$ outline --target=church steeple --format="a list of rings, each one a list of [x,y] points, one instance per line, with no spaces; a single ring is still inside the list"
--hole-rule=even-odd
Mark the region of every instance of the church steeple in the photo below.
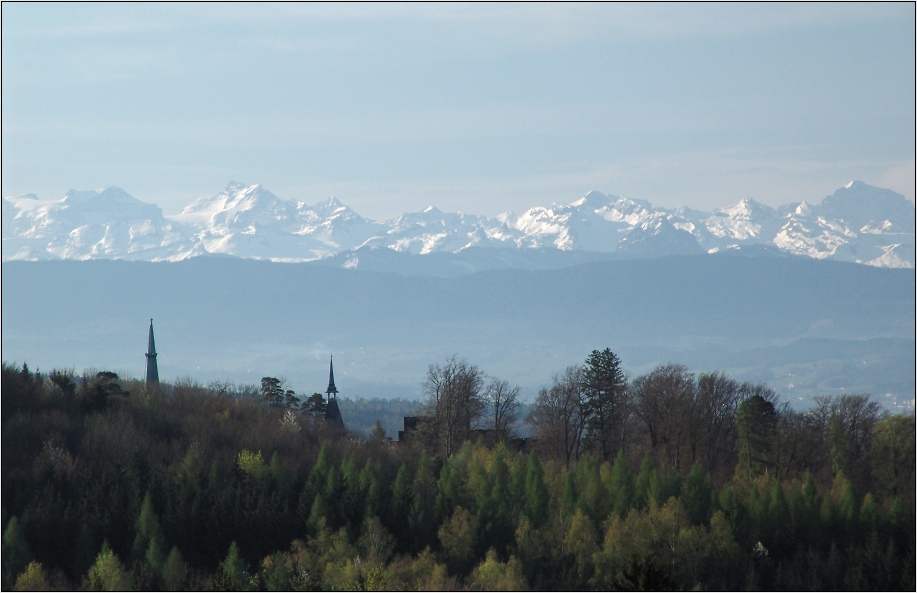
[[[159,381],[157,361],[156,359],[157,355],[155,345],[153,327],[153,321],[151,318],[150,323],[148,343],[148,351],[145,355],[146,357],[146,385],[149,386],[158,385]]]
[[[329,379],[329,383],[326,392],[325,392],[330,400],[333,393],[335,399],[338,391],[335,385],[334,379],[333,368],[333,354],[331,357]]]
[[[326,391],[327,401],[325,412],[325,420],[326,426],[336,431],[345,431],[346,429],[343,420],[336,398],[338,391],[335,385],[333,370],[333,357],[332,355],[329,371],[329,383]]]

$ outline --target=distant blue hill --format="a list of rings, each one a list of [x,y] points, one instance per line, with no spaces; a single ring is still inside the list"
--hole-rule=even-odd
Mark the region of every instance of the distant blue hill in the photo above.
[[[299,394],[323,390],[329,354],[334,353],[336,377],[343,396],[417,398],[428,365],[455,353],[494,375],[520,385],[528,398],[568,365],[582,362],[592,349],[609,347],[619,354],[630,377],[667,362],[687,363],[693,371],[723,370],[742,380],[765,380],[789,399],[855,391],[912,401],[914,397],[915,270],[889,269],[804,258],[723,254],[640,259],[555,252],[555,261],[536,265],[512,260],[493,264],[501,249],[467,254],[442,254],[438,275],[411,266],[436,261],[430,256],[357,252],[362,264],[350,270],[333,261],[288,264],[220,257],[202,257],[171,263],[108,261],[3,262],[2,267],[2,359],[28,363],[32,368],[105,368],[141,377],[148,320],[154,317],[162,380],[188,376],[204,382],[217,378],[257,384],[266,375],[284,377]]]

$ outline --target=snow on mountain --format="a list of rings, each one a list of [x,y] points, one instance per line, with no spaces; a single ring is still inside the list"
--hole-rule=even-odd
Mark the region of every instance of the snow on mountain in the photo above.
[[[447,213],[431,206],[420,212],[406,213],[387,223],[387,230],[364,244],[369,247],[387,247],[397,251],[418,254],[426,254],[438,251],[457,251],[474,246],[514,246],[513,242],[516,238],[516,234],[510,232],[504,223],[498,220],[476,215],[469,215],[462,212]]]
[[[855,181],[847,184],[816,206],[803,202],[784,218],[784,223],[772,242],[781,249],[794,254],[823,259],[828,258],[883,267],[915,267],[914,245],[915,219],[915,206],[897,193]]]
[[[749,198],[709,213],[682,207],[671,211],[643,201],[593,191],[571,203],[531,208],[520,215],[506,213],[493,218],[460,212],[448,213],[432,207],[383,222],[365,219],[334,197],[310,206],[300,201],[281,199],[261,186],[230,182],[221,192],[192,201],[179,215],[166,219],[158,207],[135,199],[118,187],[92,191],[70,191],[62,200],[45,202],[30,194],[3,198],[3,259],[116,259],[177,260],[209,253],[278,261],[309,261],[366,247],[418,254],[461,251],[474,247],[525,248],[624,253],[651,256],[720,251],[726,249],[777,250],[819,259],[835,259],[883,267],[914,267],[915,206],[896,192],[853,181],[816,204],[804,202],[773,208]]]
[[[707,230],[719,240],[746,241],[760,242],[774,236],[781,225],[779,216],[773,208],[750,199],[744,199],[734,206],[716,210],[705,221]]]
[[[198,229],[197,236],[209,252],[232,255],[240,257],[281,261],[303,261],[316,259],[356,248],[388,229],[385,225],[363,218],[334,197],[311,206],[299,201],[282,200],[259,185],[247,186],[237,182],[230,182],[222,192],[197,200],[184,209],[176,218]]]
[[[327,250],[329,255],[345,250],[351,250],[357,248],[373,238],[386,232],[387,228],[384,224],[369,220],[362,217],[332,196],[326,201],[318,203],[309,210],[305,217],[307,219],[297,233],[305,237],[309,237],[319,242]]]
[[[117,186],[91,191],[69,190],[64,198],[58,201],[42,202],[33,195],[3,198],[3,260],[22,259],[26,260],[47,259],[109,259],[158,260],[183,259],[195,253],[194,243],[188,230],[181,224],[165,219],[159,207],[136,199]]]
[[[550,208],[538,207],[532,208],[510,222],[510,226],[523,234],[521,241],[516,241],[519,246],[540,248],[553,247],[564,250],[615,251],[625,235],[652,215],[650,204],[618,196],[607,196],[594,190],[582,198],[570,204],[553,204]]]
[[[704,250],[693,235],[688,231],[676,228],[674,224],[664,216],[659,216],[647,220],[627,234],[616,247],[619,252],[633,254],[652,256],[667,255],[678,255],[704,253]]]

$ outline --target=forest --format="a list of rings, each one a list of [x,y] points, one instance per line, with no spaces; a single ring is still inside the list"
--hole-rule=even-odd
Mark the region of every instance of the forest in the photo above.
[[[696,373],[672,363],[635,378],[626,377],[618,356],[606,348],[555,374],[529,407],[518,402],[518,389],[456,356],[428,366],[415,428],[396,441],[379,421],[367,435],[348,432],[323,420],[324,396],[300,397],[276,379],[266,376],[259,387],[185,380],[149,385],[105,370],[33,372],[26,364],[2,363],[2,589],[7,590],[751,590],[915,590],[915,414],[890,413],[864,394],[816,398],[809,410],[794,410],[766,385],[739,382],[719,372]]]

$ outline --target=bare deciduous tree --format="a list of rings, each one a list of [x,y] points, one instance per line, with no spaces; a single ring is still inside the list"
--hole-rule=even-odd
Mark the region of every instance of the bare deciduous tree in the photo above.
[[[701,374],[697,380],[694,413],[689,428],[689,445],[691,449],[692,462],[701,461],[711,475],[717,476],[720,471],[731,474],[735,465],[735,445],[736,439],[735,420],[736,410],[740,401],[740,386],[738,382],[719,372]]]
[[[423,389],[427,399],[425,406],[426,425],[422,430],[433,451],[449,456],[453,453],[468,439],[471,429],[475,427],[486,409],[486,403],[482,395],[484,376],[481,370],[476,366],[452,356],[444,365],[430,364]]]
[[[656,459],[661,453],[668,464],[676,469],[680,467],[682,449],[687,441],[689,433],[687,420],[692,416],[696,393],[693,375],[682,365],[668,364],[656,368],[648,374],[637,378],[632,384],[632,392],[636,414],[645,424],[650,441],[651,450]]]
[[[579,459],[586,419],[584,410],[583,371],[582,366],[575,365],[567,368],[563,375],[555,375],[551,387],[541,389],[536,400],[536,407],[529,416],[529,422],[534,426],[536,436],[554,456],[563,459],[568,466],[572,459]]]
[[[510,438],[512,427],[516,420],[520,404],[518,400],[519,386],[511,387],[507,381],[493,377],[485,392],[485,398],[493,418],[493,427],[498,439],[503,440]]]

